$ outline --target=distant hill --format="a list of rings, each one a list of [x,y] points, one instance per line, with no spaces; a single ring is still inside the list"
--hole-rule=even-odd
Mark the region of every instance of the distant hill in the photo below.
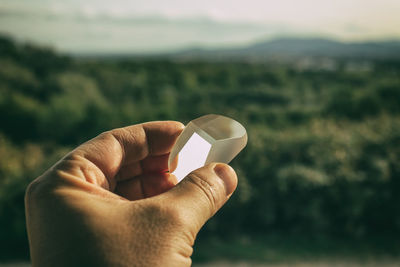
[[[386,41],[357,42],[347,43],[327,39],[315,38],[282,38],[269,41],[256,43],[245,47],[225,49],[215,49],[211,50],[203,49],[191,49],[169,54],[170,57],[181,59],[207,59],[212,60],[233,59],[245,59],[261,61],[266,60],[283,59],[291,59],[294,57],[324,57],[343,58],[366,59],[400,59],[400,40]]]

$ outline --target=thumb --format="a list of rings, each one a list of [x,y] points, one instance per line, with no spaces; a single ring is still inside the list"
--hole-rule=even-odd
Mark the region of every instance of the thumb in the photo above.
[[[185,223],[195,236],[200,229],[208,219],[214,215],[224,204],[232,194],[236,188],[237,184],[237,177],[235,171],[229,165],[220,163],[212,163],[190,173],[176,186],[164,194],[169,204],[174,205],[174,209],[178,210]]]

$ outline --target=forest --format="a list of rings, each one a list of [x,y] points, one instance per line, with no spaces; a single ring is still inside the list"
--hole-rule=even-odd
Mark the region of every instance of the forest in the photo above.
[[[292,251],[298,251],[299,255],[335,251],[346,253],[368,253],[396,255],[400,249],[400,60],[330,59],[335,63],[326,67],[324,59],[311,59],[316,64],[303,64],[300,58],[288,63],[239,61],[178,60],[162,58],[95,58],[73,57],[56,52],[50,48],[17,42],[3,35],[0,39],[0,259],[29,259],[29,250],[25,227],[24,206],[24,193],[27,185],[71,149],[106,130],[153,120],[176,120],[185,123],[202,115],[213,113],[228,116],[240,122],[246,127],[249,137],[248,145],[231,164],[238,173],[239,181],[238,189],[229,202],[200,232],[194,259],[199,261],[223,257],[252,257],[254,252],[260,260],[270,260]]]

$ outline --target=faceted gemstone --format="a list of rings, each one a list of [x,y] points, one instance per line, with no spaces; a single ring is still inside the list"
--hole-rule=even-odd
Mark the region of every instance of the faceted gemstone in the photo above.
[[[211,162],[217,162],[228,163],[247,145],[247,134],[245,128],[238,122],[230,118],[221,115],[209,114],[196,119],[189,122],[177,140],[169,156],[169,167],[172,172],[177,178],[179,182],[188,174],[192,171],[205,165]],[[171,170],[172,164],[177,159],[177,166],[175,170]]]

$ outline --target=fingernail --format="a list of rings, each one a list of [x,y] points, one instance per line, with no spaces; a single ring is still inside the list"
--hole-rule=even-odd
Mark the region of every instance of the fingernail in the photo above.
[[[214,171],[221,180],[223,180],[225,188],[226,195],[228,196],[232,194],[236,188],[237,184],[237,179],[236,174],[232,167],[228,166],[230,165],[218,163],[214,168]]]

